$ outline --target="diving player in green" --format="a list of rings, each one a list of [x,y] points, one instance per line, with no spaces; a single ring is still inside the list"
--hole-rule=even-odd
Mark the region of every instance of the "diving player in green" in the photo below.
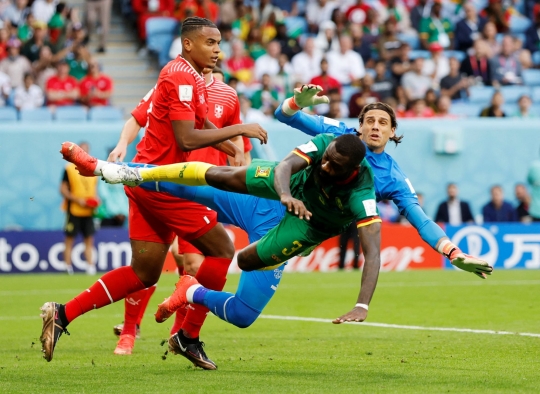
[[[258,242],[250,245],[238,254],[238,266],[245,271],[272,268],[340,233],[352,222],[356,222],[360,232],[374,224],[377,241],[372,242],[378,252],[365,254],[378,258],[380,221],[376,207],[373,174],[370,166],[365,159],[365,145],[354,135],[346,135],[338,137],[328,134],[323,134],[298,147],[280,163],[257,160],[247,167],[216,167],[209,164],[196,162],[180,163],[150,168],[135,168],[113,163],[106,163],[101,170],[104,180],[111,183],[122,183],[133,186],[147,181],[167,181],[194,186],[209,185],[223,190],[247,194],[281,201],[289,212],[276,227],[271,230]]]

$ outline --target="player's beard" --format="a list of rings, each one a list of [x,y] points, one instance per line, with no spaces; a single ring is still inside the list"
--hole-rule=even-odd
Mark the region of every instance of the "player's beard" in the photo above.
[[[343,180],[347,179],[350,174],[346,176],[341,177],[337,177],[329,175],[327,172],[323,171],[320,164],[319,164],[316,169],[316,173],[318,176],[319,182],[324,185],[327,186],[331,185],[337,182],[343,181]]]
[[[317,174],[319,178],[319,181],[324,185],[330,185],[333,183],[338,182],[341,180],[340,179],[333,176],[322,170],[320,163],[317,169]]]

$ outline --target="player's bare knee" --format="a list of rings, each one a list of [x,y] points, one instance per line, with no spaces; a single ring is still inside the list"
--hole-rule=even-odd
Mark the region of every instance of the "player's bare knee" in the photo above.
[[[240,252],[237,257],[237,262],[240,269],[244,271],[249,272],[254,270],[257,268],[254,268],[252,262],[250,261],[248,255],[247,257],[245,253]]]

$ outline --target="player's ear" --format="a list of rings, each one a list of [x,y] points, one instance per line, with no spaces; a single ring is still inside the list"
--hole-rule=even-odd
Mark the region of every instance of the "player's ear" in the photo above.
[[[391,130],[391,134],[390,138],[393,138],[395,136],[395,132],[396,128],[394,127],[392,127]]]
[[[193,42],[190,38],[186,37],[183,37],[182,39],[183,49],[187,51],[186,52],[190,53],[193,49]]]

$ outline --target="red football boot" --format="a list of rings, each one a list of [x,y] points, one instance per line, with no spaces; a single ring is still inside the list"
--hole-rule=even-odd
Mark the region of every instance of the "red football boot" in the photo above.
[[[94,172],[98,163],[98,159],[91,156],[76,144],[71,142],[64,142],[62,144],[60,152],[65,160],[74,164],[75,164],[79,172],[82,176],[91,177],[95,176]]]

